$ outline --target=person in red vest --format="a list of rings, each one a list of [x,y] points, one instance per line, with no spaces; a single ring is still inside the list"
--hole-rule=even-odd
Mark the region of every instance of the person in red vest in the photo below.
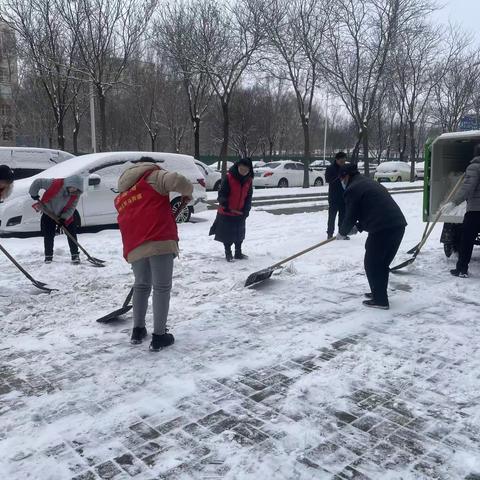
[[[215,235],[215,240],[224,243],[226,260],[231,263],[234,258],[240,260],[248,258],[242,251],[242,244],[245,238],[246,228],[246,219],[249,215],[251,207],[253,190],[253,168],[251,158],[243,158],[235,163],[230,169],[222,183],[218,193],[218,200],[219,206],[216,219],[210,230],[210,235]],[[235,244],[235,255],[232,254],[232,245]]]
[[[43,207],[60,219],[60,226],[66,228],[76,239],[76,224],[74,220],[75,210],[79,200],[80,196],[83,192],[83,178],[77,174],[63,179],[55,179],[39,178],[34,181],[31,186],[29,192],[32,198],[38,202],[33,205],[34,210],[41,211]],[[53,260],[55,234],[58,229],[58,224],[51,218],[44,213],[41,218],[41,230],[44,237],[45,263],[51,263]],[[73,264],[79,264],[80,262],[78,247],[76,243],[69,239],[68,240],[71,256],[71,260]],[[40,190],[45,190],[41,198],[39,195]]]
[[[184,202],[191,202],[194,185],[182,175],[161,169],[150,157],[142,157],[139,163],[123,172],[118,182],[118,189],[120,193],[115,200],[123,246],[123,255],[127,262],[131,264],[135,279],[133,298],[133,310],[134,324],[131,337],[131,344],[140,344],[147,335],[145,320],[149,297],[153,286],[153,333],[149,349],[156,352],[174,343],[174,336],[168,332],[166,325],[168,315],[172,282],[174,258],[179,254],[177,225],[170,204],[169,192],[179,192]]]
[[[14,174],[12,170],[6,165],[0,165],[0,201],[4,201],[8,196],[10,194],[13,187],[14,178]]]

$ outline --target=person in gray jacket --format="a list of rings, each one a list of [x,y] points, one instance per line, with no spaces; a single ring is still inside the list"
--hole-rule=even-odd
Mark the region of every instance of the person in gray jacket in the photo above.
[[[474,157],[466,169],[465,176],[463,183],[458,191],[451,201],[451,205],[448,204],[444,206],[444,210],[449,211],[451,207],[456,206],[465,201],[467,202],[467,210],[463,222],[462,235],[460,244],[458,260],[455,268],[449,272],[455,276],[464,278],[468,277],[468,268],[472,255],[474,243],[477,236],[480,232],[480,145],[476,145],[474,151]]]
[[[63,179],[53,179],[39,178],[34,181],[31,186],[29,192],[33,200],[37,201],[33,206],[34,209],[41,212],[44,209],[58,217],[61,226],[69,231],[76,240],[76,225],[74,219],[75,210],[79,200],[80,196],[83,192],[83,178],[77,174]],[[51,263],[53,259],[54,241],[55,234],[59,226],[54,220],[44,213],[41,218],[41,230],[44,237],[45,263]],[[78,247],[76,243],[68,239],[72,263],[76,264],[80,263]],[[45,191],[40,199],[39,192],[43,190]]]

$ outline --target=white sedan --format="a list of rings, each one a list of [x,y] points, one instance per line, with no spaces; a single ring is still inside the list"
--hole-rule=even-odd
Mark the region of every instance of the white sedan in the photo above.
[[[205,177],[206,187],[207,191],[218,191],[220,187],[221,183],[221,173],[213,168],[198,160],[195,160],[195,163],[204,177]]]
[[[164,169],[181,173],[191,181],[194,187],[192,202],[180,214],[177,221],[188,221],[192,213],[207,210],[207,198],[204,178],[195,165],[193,157],[187,155],[153,152],[110,152],[85,155],[66,160],[32,177],[14,182],[14,187],[11,195],[0,206],[0,235],[12,235],[36,233],[40,231],[40,216],[32,207],[33,201],[29,194],[31,183],[37,178],[64,178],[74,175],[79,175],[85,178],[84,192],[81,196],[77,207],[78,215],[75,219],[79,227],[94,227],[115,225],[117,221],[117,214],[114,204],[114,200],[118,193],[117,187],[118,179],[125,170],[138,162],[141,157],[147,156]],[[172,192],[169,197],[173,209],[180,204],[181,200],[180,194]]]
[[[377,167],[374,178],[379,182],[393,182],[410,181],[410,164],[406,162],[396,161],[390,161],[382,163]]]
[[[254,181],[253,183],[255,187],[278,187],[282,188],[291,187],[303,187],[304,167],[303,163],[288,160],[286,161],[271,162],[262,167],[256,168],[254,172]],[[325,182],[324,173],[317,170],[309,169],[310,181],[310,186],[323,186]]]

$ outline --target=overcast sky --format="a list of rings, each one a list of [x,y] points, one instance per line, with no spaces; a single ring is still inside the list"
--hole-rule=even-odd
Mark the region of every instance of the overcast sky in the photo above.
[[[476,39],[480,40],[480,0],[436,0],[439,5],[445,5],[445,8],[435,14],[441,22],[448,23],[448,21],[463,24],[466,30],[467,30],[474,34]]]

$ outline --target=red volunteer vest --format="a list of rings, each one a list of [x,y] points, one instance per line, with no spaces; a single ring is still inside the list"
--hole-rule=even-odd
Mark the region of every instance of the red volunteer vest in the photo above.
[[[58,194],[61,190],[64,184],[64,179],[54,179],[51,185],[44,193],[40,201],[42,204],[46,204]],[[62,210],[60,215],[68,210],[77,200],[79,196],[77,195],[70,195],[68,200]],[[73,221],[74,215],[65,220],[65,224],[68,225]]]
[[[230,193],[228,199],[228,206],[230,210],[234,210],[243,211],[248,194],[252,183],[252,179],[251,177],[242,185],[240,181],[234,176],[230,172],[226,174],[230,189]],[[226,212],[223,207],[219,206],[218,213],[229,216],[237,216],[239,215],[232,212]]]
[[[123,243],[123,255],[126,260],[130,252],[146,242],[153,241],[162,241],[173,240],[178,241],[178,234],[176,222],[172,212],[168,195],[161,195],[145,180],[155,169],[146,172],[136,184],[116,197],[114,203],[118,213],[118,221]]]

